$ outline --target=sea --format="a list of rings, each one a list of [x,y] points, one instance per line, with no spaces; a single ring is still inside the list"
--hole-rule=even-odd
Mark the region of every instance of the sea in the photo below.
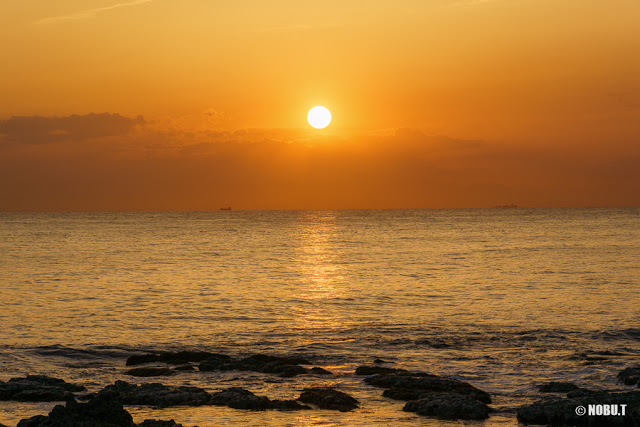
[[[0,381],[35,373],[61,378],[96,391],[118,380],[197,386],[212,392],[236,385],[271,398],[295,399],[304,387],[330,385],[359,399],[361,408],[347,413],[325,410],[289,412],[239,410],[216,406],[163,408],[127,407],[137,423],[147,418],[172,419],[187,426],[436,426],[443,425],[516,426],[515,410],[542,397],[536,386],[551,381],[568,381],[588,389],[630,390],[615,378],[622,368],[640,363],[640,208],[623,208],[520,208],[480,209],[52,213],[0,213]],[[444,421],[402,411],[404,402],[386,399],[380,389],[369,386],[353,372],[358,365],[371,365],[376,357],[388,362],[387,366],[422,371],[463,380],[492,394],[492,414],[486,421]],[[336,374],[327,378],[309,375],[286,378],[252,372],[181,372],[171,377],[139,378],[126,375],[125,359],[130,355],[146,351],[188,350],[210,350],[236,357],[256,353],[302,356]],[[13,427],[21,419],[48,412],[56,403],[0,402],[0,423]]]

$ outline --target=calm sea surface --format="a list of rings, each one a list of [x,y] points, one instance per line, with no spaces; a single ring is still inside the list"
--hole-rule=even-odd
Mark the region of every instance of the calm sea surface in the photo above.
[[[124,359],[135,350],[205,349],[237,355],[257,352],[304,356],[339,375],[328,379],[306,376],[284,379],[263,374],[242,372],[183,372],[169,378],[148,379],[174,385],[197,385],[213,392],[236,384],[271,398],[296,398],[303,386],[332,384],[360,399],[363,407],[355,412],[305,411],[299,413],[251,412],[215,407],[154,409],[129,407],[135,419],[170,418],[188,425],[322,426],[349,425],[435,426],[444,422],[401,411],[404,404],[381,397],[382,390],[370,387],[352,373],[357,366],[379,357],[403,367],[462,379],[493,394],[495,413],[485,422],[472,425],[513,425],[516,421],[512,410],[539,397],[535,385],[552,380],[571,381],[588,388],[623,389],[614,376],[624,367],[640,360],[640,208],[594,209],[536,209],[214,212],[161,213],[0,213],[0,381],[29,373],[54,375],[96,390],[119,379],[135,382],[147,381],[125,375]],[[0,402],[0,423],[14,425],[22,418],[49,411],[53,404]]]

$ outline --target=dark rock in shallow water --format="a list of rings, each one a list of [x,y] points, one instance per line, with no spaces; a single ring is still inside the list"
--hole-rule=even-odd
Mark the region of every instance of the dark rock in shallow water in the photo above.
[[[44,415],[37,415],[26,419],[22,419],[17,425],[17,427],[38,427],[44,423],[48,418]]]
[[[327,409],[336,410],[344,412],[359,408],[359,402],[354,398],[345,393],[329,387],[318,387],[316,388],[305,388],[298,399],[303,402],[313,404],[322,409]]]
[[[220,406],[226,406],[237,409],[256,410],[278,409],[281,410],[295,410],[310,409],[308,406],[302,405],[292,400],[276,400],[272,401],[266,397],[262,396],[257,396],[253,393],[245,389],[237,387],[233,387],[222,391],[212,394],[211,399],[212,404]]]
[[[195,371],[195,369],[192,365],[188,364],[184,364],[186,365],[180,365],[175,367],[174,370],[179,371]]]
[[[615,393],[603,392],[592,392],[584,390],[577,390],[569,394],[574,397],[560,398],[547,398],[522,407],[517,410],[517,419],[524,424],[537,424],[559,426],[587,426],[591,427],[620,426],[635,426],[640,425],[640,392]],[[576,414],[576,408],[580,406],[587,408],[591,405],[611,405],[608,409],[622,413],[622,404],[626,405],[625,416],[617,415],[618,416],[592,415],[586,414],[581,416]]]
[[[11,400],[29,402],[64,401],[73,397],[73,392],[85,391],[84,387],[68,383],[61,379],[54,378],[41,375],[28,375],[27,377],[21,378],[14,378],[5,383],[0,382],[0,400],[4,401]]]
[[[141,423],[137,424],[137,427],[182,427],[182,424],[176,423],[173,419],[168,421],[157,420],[153,419],[147,419]]]
[[[220,406],[226,406],[237,409],[265,410],[270,408],[270,401],[267,397],[261,396],[257,396],[249,391],[239,387],[234,387],[215,393],[211,394],[211,403]]]
[[[640,388],[640,367],[628,367],[623,370],[617,375],[618,379],[626,385],[632,385],[637,384]]]
[[[448,419],[459,419],[480,420],[488,418],[489,410],[487,405],[471,397],[455,393],[444,393],[435,392],[426,394],[421,399],[409,401],[402,410],[409,412],[414,412],[420,415]]]
[[[450,379],[424,373],[415,373],[406,371],[387,375],[377,375],[365,379],[365,382],[373,386],[389,389],[393,389],[393,395],[398,397],[404,395],[408,397],[413,397],[420,393],[430,393],[434,392],[445,393],[449,393],[453,392],[470,397],[486,404],[491,403],[491,399],[489,394],[475,387],[468,383],[454,379]]]
[[[116,393],[108,392],[101,392],[93,399],[86,403],[78,403],[72,399],[66,402],[66,406],[56,405],[51,411],[48,416],[38,416],[23,420],[18,423],[18,427],[131,427],[135,427],[131,415],[125,410],[119,401]]]
[[[130,366],[148,363],[153,363],[160,362],[175,365],[182,365],[189,362],[200,362],[214,357],[225,361],[231,360],[230,356],[215,353],[196,351],[182,351],[178,352],[165,352],[153,354],[132,355],[127,360],[126,365]]]
[[[319,367],[314,367],[309,370],[309,373],[319,375],[333,375],[333,373],[323,368]]]
[[[291,358],[265,355],[263,354],[256,354],[245,358],[237,360],[223,360],[217,357],[213,357],[203,361],[198,367],[200,371],[218,371],[241,370],[276,374],[283,377],[291,377],[310,372],[299,364],[311,364],[307,360],[299,358]]]
[[[200,363],[198,367],[199,371],[215,371],[222,370],[222,366],[229,361],[215,357],[213,357],[205,360]]]
[[[572,383],[566,382],[549,382],[538,387],[538,391],[545,393],[567,393],[578,389],[580,388]]]
[[[194,406],[200,406],[210,403],[211,396],[205,390],[195,387],[171,387],[156,383],[138,385],[132,384],[122,381],[118,381],[113,385],[108,386],[102,391],[112,391],[117,393],[122,403],[133,405],[147,405],[161,407],[175,406],[179,405]]]
[[[406,373],[409,371],[403,369],[391,368],[379,366],[369,366],[363,365],[356,368],[355,375],[365,375],[388,374],[397,373],[401,372]]]
[[[393,362],[388,362],[383,360],[379,358],[376,358],[373,363],[376,364],[380,364],[391,363]]]
[[[168,368],[158,367],[142,367],[138,368],[134,368],[124,372],[128,375],[140,377],[167,376],[172,375],[176,372]]]
[[[405,401],[417,400],[427,393],[424,391],[414,389],[394,388],[384,390],[383,396],[391,399]]]

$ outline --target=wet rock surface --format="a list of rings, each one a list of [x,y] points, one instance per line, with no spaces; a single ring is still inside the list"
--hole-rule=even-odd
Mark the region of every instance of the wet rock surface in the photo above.
[[[465,382],[433,375],[423,372],[411,372],[403,370],[397,370],[387,373],[377,374],[364,380],[367,384],[386,389],[382,396],[397,400],[408,401],[403,410],[409,412],[414,412],[420,415],[449,419],[470,419],[479,420],[487,418],[490,410],[487,404],[492,402],[489,394]]]
[[[211,396],[203,389],[196,387],[189,387],[185,386],[177,387],[171,387],[156,383],[137,385],[128,383],[124,381],[116,381],[115,384],[105,387],[102,391],[111,391],[117,393],[122,404],[137,405],[147,405],[159,407],[164,407],[181,405],[192,406],[198,406],[209,404]]]
[[[468,396],[481,402],[487,404],[491,403],[491,398],[488,393],[475,387],[468,383],[461,381],[442,377],[421,372],[411,372],[403,371],[391,374],[379,374],[365,379],[365,382],[373,386],[388,389],[383,395],[392,398],[400,400],[413,400],[421,398],[424,394],[436,392],[445,393],[450,393],[454,392],[464,396]]]
[[[167,352],[133,355],[129,357],[126,362],[126,366],[131,366],[149,363],[155,363],[159,362],[174,365],[183,365],[189,362],[201,362],[208,359],[215,358],[228,361],[231,359],[229,356],[220,354],[201,351],[181,351],[179,352]]]
[[[330,387],[318,387],[316,388],[305,388],[298,399],[299,401],[315,405],[322,409],[326,409],[337,410],[343,412],[349,411],[359,407],[359,402],[354,398],[345,393]]]
[[[421,399],[408,401],[402,410],[409,412],[414,412],[420,415],[448,419],[459,419],[480,420],[488,418],[489,413],[489,409],[487,405],[471,397],[455,393],[445,393],[435,392],[425,394]]]
[[[68,383],[61,379],[40,375],[29,375],[23,378],[13,378],[6,382],[0,382],[0,400],[6,401],[11,400],[29,402],[64,401],[73,397],[73,393],[85,390],[83,386]]]
[[[545,384],[538,386],[538,391],[545,393],[567,393],[579,389],[579,387],[572,383],[566,382],[550,382]]]
[[[221,406],[226,406],[237,409],[254,410],[266,410],[270,409],[289,410],[293,410],[312,409],[309,407],[298,403],[292,400],[271,400],[264,396],[257,396],[248,390],[238,387],[233,387],[222,391],[212,394],[211,399],[211,404]]]
[[[309,373],[317,375],[333,375],[333,373],[323,368],[319,367],[314,367],[309,370]]]
[[[47,416],[40,415],[22,420],[18,423],[18,427],[130,427],[134,427],[135,425],[131,416],[123,407],[116,393],[110,392],[102,392],[86,403],[78,403],[72,399],[68,400],[65,405],[56,405]]]
[[[618,379],[626,385],[638,385],[640,388],[640,366],[635,367],[629,367],[624,369],[617,375]]]
[[[568,394],[566,398],[552,397],[543,399],[517,409],[517,418],[521,423],[560,426],[635,426],[640,425],[640,392],[614,393],[603,391],[576,390]],[[617,415],[578,415],[575,409],[581,406],[586,409],[591,405],[614,405],[609,408],[620,415]],[[627,405],[624,409],[626,416],[622,416],[622,405]]]
[[[249,371],[274,374],[284,377],[292,377],[301,374],[309,373],[309,369],[299,366],[303,364],[308,365],[311,363],[304,359],[283,357],[260,354],[256,354],[240,359],[222,359],[218,357],[213,357],[203,361],[198,367],[200,371],[228,371],[232,370]]]

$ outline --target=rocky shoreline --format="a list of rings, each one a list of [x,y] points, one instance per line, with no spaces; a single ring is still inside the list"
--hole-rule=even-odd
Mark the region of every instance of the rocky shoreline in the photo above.
[[[346,412],[358,409],[364,403],[335,387],[303,387],[296,399],[285,400],[256,395],[252,391],[239,387],[230,387],[213,393],[199,387],[166,385],[159,382],[139,384],[119,380],[94,393],[88,393],[83,385],[69,383],[61,379],[40,375],[29,375],[0,383],[0,400],[26,402],[66,402],[54,407],[48,415],[38,415],[20,420],[17,427],[64,427],[68,426],[93,427],[173,427],[182,425],[172,420],[150,419],[136,425],[125,406],[132,405],[159,408],[182,406],[224,406],[239,410],[266,411],[307,411],[320,409]],[[394,400],[406,402],[402,410],[423,416],[449,420],[486,420],[493,411],[491,395],[467,382],[421,371],[411,371],[394,367],[382,360],[377,359],[370,365],[359,366],[352,375],[372,387],[383,389],[381,396]],[[640,426],[640,366],[624,368],[618,375],[619,381],[631,390],[626,392],[616,392],[582,389],[571,383],[555,382],[539,385],[538,390],[550,396],[515,409],[517,420],[522,424],[560,426]],[[137,354],[130,355],[125,361],[125,375],[136,377],[167,377],[182,371],[206,372],[217,371],[239,371],[256,372],[289,379],[301,375],[331,377],[333,373],[302,358],[257,354],[235,358],[229,355],[198,351],[181,351]],[[579,415],[575,408],[596,405],[625,405],[625,415]]]

